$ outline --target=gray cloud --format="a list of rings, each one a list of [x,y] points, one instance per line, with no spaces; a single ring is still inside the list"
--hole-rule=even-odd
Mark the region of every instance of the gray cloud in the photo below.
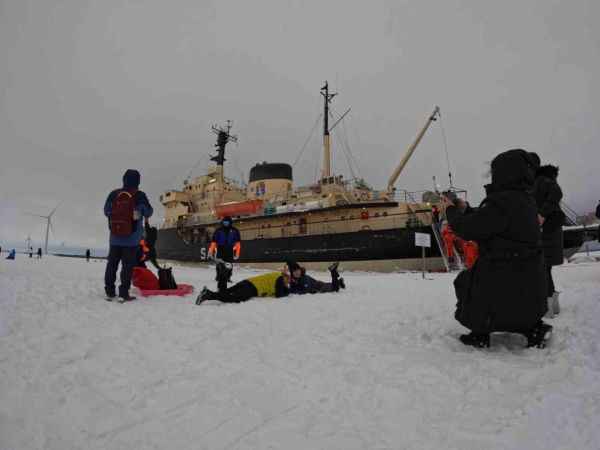
[[[159,213],[158,194],[179,184],[193,166],[212,150],[213,136],[209,133],[210,124],[233,118],[240,142],[230,148],[228,173],[236,178],[256,161],[294,161],[320,109],[319,87],[326,78],[340,94],[333,103],[338,113],[353,106],[344,128],[361,173],[376,187],[383,187],[392,169],[435,104],[441,105],[455,183],[469,190],[472,201],[481,199],[486,165],[500,150],[522,146],[561,166],[560,180],[568,203],[580,211],[591,210],[600,196],[598,143],[599,91],[593,82],[600,78],[600,35],[595,22],[600,13],[598,1],[460,1],[430,2],[268,1],[234,2],[87,0],[60,1],[0,0],[0,147],[3,160],[0,169],[0,240],[40,239],[43,226],[23,211],[44,213],[64,199],[55,219],[57,241],[86,245],[104,245],[107,225],[100,211],[107,192],[118,186],[125,168],[140,168],[143,185]],[[431,188],[433,176],[446,185],[447,171],[439,127],[433,127],[398,181],[398,187],[415,190]],[[320,159],[319,137],[315,137],[295,168],[297,182],[310,182]],[[350,176],[338,138],[333,168]]]

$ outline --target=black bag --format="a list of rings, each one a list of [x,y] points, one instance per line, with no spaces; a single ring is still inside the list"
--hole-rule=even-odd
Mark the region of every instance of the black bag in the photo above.
[[[172,268],[159,268],[158,272],[159,278],[159,286],[160,290],[177,289],[177,285],[174,279],[172,272]]]

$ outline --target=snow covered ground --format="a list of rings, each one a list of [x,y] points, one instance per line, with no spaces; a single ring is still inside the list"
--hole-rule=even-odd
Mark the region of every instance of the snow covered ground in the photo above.
[[[40,261],[19,257],[15,262],[0,260],[0,450],[44,449],[437,449],[599,449],[600,437],[600,263],[583,261],[555,269],[557,283],[562,292],[562,314],[552,321],[556,332],[549,349],[525,349],[519,336],[494,335],[489,351],[463,347],[456,338],[464,329],[453,320],[454,300],[450,274],[436,274],[423,281],[420,274],[389,274],[345,273],[348,288],[344,293],[255,300],[240,305],[209,304],[194,306],[195,295],[183,298],[161,297],[143,299],[123,305],[104,301],[102,287],[104,263],[48,257]],[[175,267],[174,274],[178,282],[214,285],[212,269]],[[236,271],[236,280],[256,272]]]

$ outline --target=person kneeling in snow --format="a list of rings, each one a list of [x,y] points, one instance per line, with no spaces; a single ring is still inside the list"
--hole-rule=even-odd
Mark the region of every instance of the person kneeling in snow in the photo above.
[[[286,262],[289,269],[290,275],[290,293],[295,294],[313,294],[317,293],[338,292],[340,288],[345,289],[345,283],[343,278],[340,278],[337,268],[339,263],[335,263],[329,266],[329,270],[331,274],[331,283],[328,283],[321,281],[315,279],[306,274],[306,269],[298,264],[297,262],[290,260]]]
[[[458,301],[455,318],[472,332],[459,337],[463,344],[478,347],[489,347],[490,333],[497,331],[520,333],[526,336],[529,346],[542,347],[552,328],[541,320],[547,310],[546,295],[547,289],[536,204],[529,192],[533,183],[535,165],[525,150],[510,150],[495,157],[491,164],[492,183],[486,186],[487,196],[479,207],[469,213],[463,213],[445,196],[443,202],[450,225],[456,234],[463,239],[475,241],[479,247],[479,257],[472,268],[461,272],[454,281]]]
[[[216,300],[227,303],[239,303],[249,300],[254,297],[284,297],[289,295],[289,287],[290,277],[288,273],[284,272],[272,272],[256,276],[243,280],[228,288],[215,292],[211,291],[205,286],[196,301],[196,306],[207,300]]]

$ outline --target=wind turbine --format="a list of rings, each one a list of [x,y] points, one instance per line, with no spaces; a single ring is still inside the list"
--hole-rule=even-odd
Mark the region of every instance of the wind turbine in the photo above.
[[[47,216],[36,214],[26,213],[29,215],[46,219],[47,223],[46,224],[45,243],[44,248],[44,253],[48,255],[48,244],[49,232],[52,227],[51,220],[52,217],[55,212],[60,205],[60,202]],[[54,229],[53,232],[54,234]]]

